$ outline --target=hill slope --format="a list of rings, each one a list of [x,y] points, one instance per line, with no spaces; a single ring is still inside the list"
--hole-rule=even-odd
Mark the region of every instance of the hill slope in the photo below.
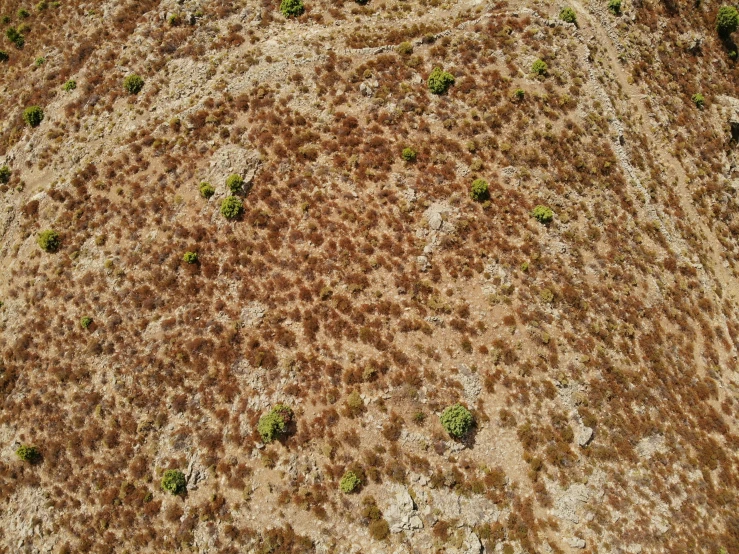
[[[739,84],[732,41],[715,33],[716,1],[687,6],[653,0],[625,1],[617,11],[604,2],[573,2],[576,24],[560,20],[560,7],[541,2],[415,1],[309,2],[300,18],[284,18],[275,2],[206,0],[23,4],[12,0],[0,4],[7,61],[0,63],[0,164],[11,172],[0,186],[0,552],[571,552],[734,552],[739,550],[737,312],[736,141],[739,137]],[[439,416],[457,403],[469,410],[475,424],[458,438],[450,435]],[[292,414],[275,424],[275,440],[266,443],[264,415],[280,404]],[[186,489],[171,495],[160,486],[166,470],[182,471]],[[38,459],[24,462],[15,454],[21,444],[38,447]],[[33,127],[22,116],[30,105],[42,108],[44,118]],[[124,79],[135,74],[144,80],[140,91],[125,90]],[[230,220],[222,214],[224,201],[243,206]],[[37,238],[48,229],[58,240],[41,248]],[[235,173],[245,184],[231,192],[226,182]],[[450,73],[434,92],[435,68]]]

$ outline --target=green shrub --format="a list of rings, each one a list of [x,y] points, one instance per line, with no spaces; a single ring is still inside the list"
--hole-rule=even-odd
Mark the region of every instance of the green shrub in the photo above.
[[[458,404],[446,408],[443,412],[440,419],[443,427],[450,435],[456,438],[462,437],[472,428],[474,421],[472,415],[468,409],[458,403]]]
[[[171,26],[177,26],[181,23],[181,19],[179,15],[180,14],[171,14],[168,18],[168,24]]]
[[[244,180],[240,175],[236,174],[232,174],[226,178],[226,185],[232,194],[237,194],[243,190],[244,184]]]
[[[6,15],[5,15],[0,18],[0,24],[1,22],[4,26],[5,25],[9,24],[11,20],[10,16]]]
[[[692,100],[696,107],[700,109],[703,109],[705,104],[705,100],[704,96],[700,93],[696,93],[696,94],[692,96]]]
[[[46,62],[46,58],[44,57],[37,57],[35,61],[35,65],[38,67],[42,65]]]
[[[44,118],[44,113],[42,109],[38,106],[30,106],[25,109],[23,113],[23,119],[28,126],[33,127],[37,127],[41,123]]]
[[[431,72],[427,81],[429,90],[434,94],[439,95],[444,95],[455,82],[455,78],[451,73],[444,71],[439,67],[435,67]]]
[[[243,211],[243,204],[239,198],[234,196],[230,196],[222,201],[220,210],[221,214],[227,219],[231,220],[235,219],[241,215]]]
[[[136,74],[128,75],[124,80],[123,85],[125,90],[130,94],[138,94],[142,89],[145,83],[142,77]]]
[[[208,199],[212,197],[215,193],[215,189],[210,183],[206,182],[202,182],[199,186],[199,190],[202,197]]]
[[[83,316],[80,320],[80,324],[83,329],[88,329],[94,320],[91,317],[87,316]]]
[[[513,95],[515,99],[519,101],[523,100],[525,96],[525,92],[523,89],[519,88],[514,91]]]
[[[39,11],[43,11],[47,9],[48,7],[48,2],[45,0],[41,0],[41,1],[37,3],[36,8]]]
[[[537,205],[532,212],[532,216],[536,219],[541,223],[546,224],[552,221],[553,215],[553,211],[549,207],[542,205]]]
[[[277,404],[266,414],[261,417],[257,425],[257,429],[264,443],[270,443],[279,436],[285,433],[288,424],[292,419],[294,414],[291,408],[283,404]]]
[[[25,462],[32,463],[36,461],[40,458],[40,452],[38,448],[34,446],[26,445],[21,445],[15,452],[19,459]]]
[[[6,62],[9,60],[9,56],[7,52],[3,50],[0,50],[0,63]]]
[[[716,28],[719,35],[723,38],[728,38],[730,34],[736,31],[739,24],[739,12],[732,6],[723,5],[719,9],[716,20]]]
[[[350,494],[356,491],[360,487],[361,483],[359,478],[354,471],[349,470],[345,472],[340,481],[340,490],[346,494]]]
[[[406,41],[407,42],[403,42],[397,46],[396,50],[398,54],[405,55],[409,55],[413,53],[413,47],[411,43]]]
[[[161,482],[161,488],[173,495],[178,495],[185,492],[186,484],[185,474],[178,470],[168,470],[164,472]]]
[[[407,147],[402,150],[401,157],[407,162],[411,162],[415,161],[417,157],[417,153],[414,149],[410,147]]]
[[[7,165],[0,167],[0,183],[4,184],[8,182],[9,182],[12,173],[10,169]]]
[[[560,11],[559,18],[564,22],[576,24],[577,18],[575,11],[569,7],[565,7]]]
[[[7,39],[15,45],[19,49],[23,48],[25,42],[25,38],[19,30],[14,27],[9,27],[6,31],[6,35]]]
[[[37,243],[44,251],[49,252],[54,252],[58,250],[61,245],[61,241],[59,235],[56,231],[48,229],[40,233],[37,239]]]
[[[198,261],[198,254],[195,252],[191,252],[189,251],[185,253],[183,257],[183,261],[189,264],[196,264]]]
[[[30,16],[30,14],[27,10],[23,8],[19,8],[17,11],[17,17],[20,19],[24,19]]]
[[[609,0],[608,6],[608,10],[614,15],[619,15],[621,12],[621,0]]]
[[[77,88],[77,84],[75,80],[68,80],[62,87],[65,92],[70,92],[76,89]]]
[[[531,69],[532,73],[538,76],[544,76],[547,74],[548,68],[547,64],[541,59],[537,59],[532,65]]]
[[[470,195],[472,199],[478,202],[483,202],[489,198],[489,185],[485,180],[481,179],[475,179],[472,184],[470,190]]]
[[[282,0],[280,6],[280,11],[286,18],[297,17],[303,14],[305,10],[303,0]]]

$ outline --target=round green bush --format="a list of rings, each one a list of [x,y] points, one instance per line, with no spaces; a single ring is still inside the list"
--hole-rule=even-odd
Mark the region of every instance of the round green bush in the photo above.
[[[532,73],[539,76],[544,76],[547,74],[548,68],[547,64],[541,59],[537,59],[532,65]]]
[[[609,0],[608,7],[609,11],[614,15],[619,15],[621,11],[621,7],[622,3],[621,0]]]
[[[12,42],[18,49],[22,49],[25,44],[25,38],[19,30],[14,27],[9,27],[6,31],[6,36],[10,42]]]
[[[451,436],[458,438],[463,436],[472,428],[474,421],[472,415],[468,409],[458,403],[457,404],[446,408],[443,412],[440,419],[443,427]]]
[[[23,19],[28,18],[30,14],[27,10],[23,8],[19,8],[17,11],[17,16],[19,19]]]
[[[402,150],[401,157],[407,162],[411,162],[415,161],[417,157],[417,153],[414,149],[410,147],[407,147]]]
[[[161,488],[173,495],[178,495],[184,493],[186,486],[186,481],[185,476],[180,470],[166,470],[161,481]]]
[[[553,215],[553,211],[549,207],[542,205],[537,205],[532,212],[532,216],[536,219],[541,223],[546,224],[552,221]]]
[[[58,250],[61,245],[61,242],[59,234],[56,231],[48,229],[40,233],[37,239],[37,242],[41,249],[47,252],[54,252]]]
[[[232,174],[227,177],[226,181],[226,185],[232,194],[236,194],[242,191],[244,186],[244,180],[240,175],[236,174]]]
[[[10,169],[7,165],[5,165],[0,167],[0,183],[4,184],[8,182],[10,179],[12,173]]]
[[[239,198],[234,196],[230,196],[223,200],[220,210],[221,214],[227,219],[231,220],[235,219],[240,216],[243,212],[243,204]]]
[[[340,481],[340,490],[346,494],[350,494],[354,492],[358,489],[361,484],[359,477],[352,471],[346,471],[342,477]]]
[[[700,109],[703,109],[705,105],[705,100],[704,96],[700,93],[696,93],[696,94],[692,96],[692,100],[696,107]]]
[[[576,12],[570,7],[564,7],[560,12],[559,17],[562,21],[575,24],[577,20]]]
[[[400,44],[396,47],[396,50],[399,54],[404,55],[409,55],[413,53],[413,45],[409,42],[405,41]]]
[[[183,261],[189,264],[196,264],[198,261],[198,254],[195,252],[191,252],[189,251],[185,253],[183,257]]]
[[[736,31],[739,25],[739,12],[732,6],[723,5],[719,9],[716,20],[716,28],[719,35],[723,38],[727,38],[732,33]]]
[[[66,92],[70,92],[76,89],[77,88],[77,84],[75,80],[68,80],[63,86],[63,90]]]
[[[470,195],[472,199],[478,202],[483,202],[489,198],[489,187],[488,182],[482,179],[476,179],[472,183],[470,191]]]
[[[206,182],[202,182],[199,186],[200,193],[203,198],[208,199],[212,197],[215,193],[215,189],[210,183]]]
[[[266,414],[261,417],[257,425],[257,429],[264,443],[270,443],[285,432],[288,424],[292,419],[294,414],[291,408],[283,404],[277,404]]]
[[[7,52],[3,50],[0,50],[0,63],[5,62],[6,62],[9,60],[9,56]]]
[[[80,320],[80,324],[82,328],[87,329],[89,328],[93,321],[92,317],[87,316],[83,316]]]
[[[143,79],[138,74],[134,74],[127,76],[124,80],[123,85],[125,90],[130,94],[138,94],[142,90],[145,83]]]
[[[303,14],[305,10],[303,0],[282,0],[280,6],[280,11],[286,18],[297,17]]]
[[[451,73],[444,71],[439,67],[435,67],[431,72],[427,81],[429,90],[434,94],[439,95],[444,95],[455,82],[455,78]]]
[[[44,118],[44,113],[42,109],[38,106],[30,106],[25,109],[23,113],[23,119],[25,123],[31,127],[37,127],[41,123]]]
[[[40,452],[38,448],[34,446],[26,445],[21,445],[15,452],[19,459],[26,462],[32,463],[36,461],[40,458]]]

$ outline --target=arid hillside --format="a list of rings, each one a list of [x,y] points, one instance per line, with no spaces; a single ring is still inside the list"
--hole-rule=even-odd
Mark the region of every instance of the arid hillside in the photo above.
[[[439,0],[110,0],[0,1],[0,553],[448,553],[672,553],[739,554],[739,81],[737,11],[714,0],[443,1]]]

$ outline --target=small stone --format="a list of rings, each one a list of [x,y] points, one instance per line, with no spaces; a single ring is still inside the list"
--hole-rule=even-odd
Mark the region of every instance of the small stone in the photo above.
[[[431,214],[428,221],[430,229],[436,230],[440,230],[442,226],[443,222],[441,215],[437,212]]]
[[[584,549],[586,545],[586,541],[584,539],[576,537],[571,537],[568,542],[571,547],[574,548]]]

